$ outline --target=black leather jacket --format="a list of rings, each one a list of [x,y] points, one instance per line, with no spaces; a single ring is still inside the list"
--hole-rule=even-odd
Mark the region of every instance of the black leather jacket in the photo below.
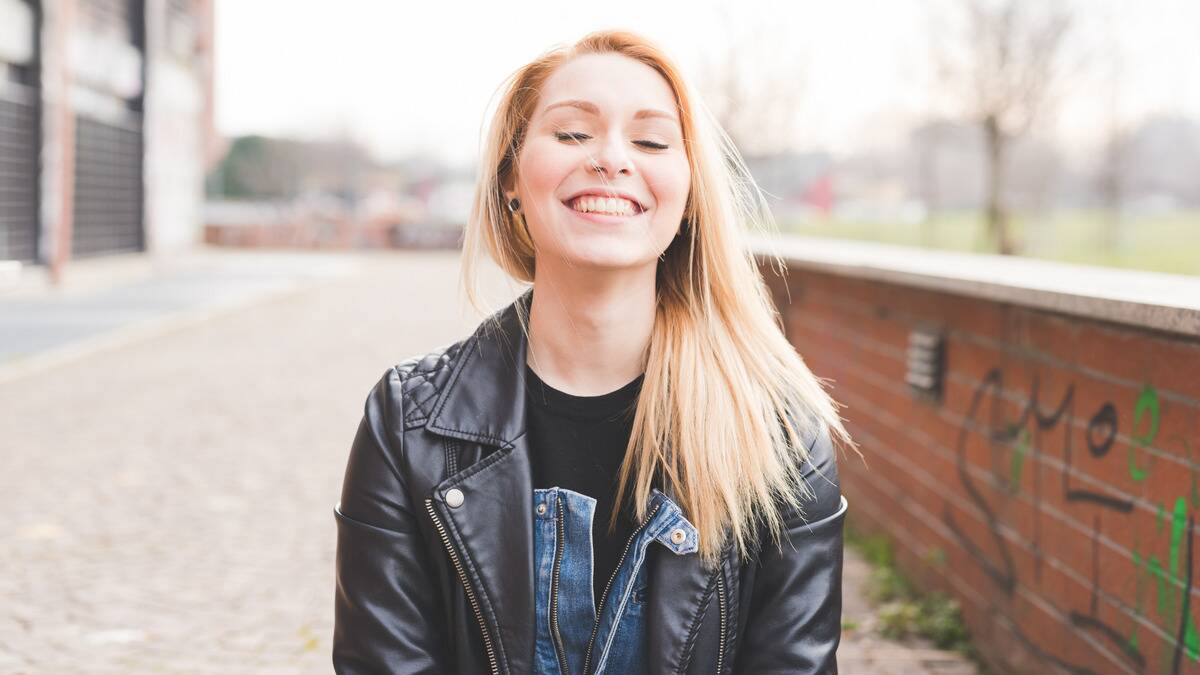
[[[337,673],[442,673],[523,675],[531,672],[535,640],[532,489],[529,450],[525,437],[524,340],[514,303],[532,301],[528,291],[499,313],[501,331],[487,320],[469,337],[388,369],[367,397],[364,414],[351,448],[340,501],[334,510],[338,528],[333,662]],[[838,486],[836,459],[827,428],[819,426],[807,439],[812,454],[804,475],[818,498],[805,506],[805,518],[791,513],[787,531],[792,546],[764,546],[753,559],[740,560],[730,544],[718,574],[706,573],[695,554],[650,556],[647,616],[649,674],[836,674],[835,654],[840,640],[843,517],[847,506]],[[814,463],[826,478],[815,475]]]

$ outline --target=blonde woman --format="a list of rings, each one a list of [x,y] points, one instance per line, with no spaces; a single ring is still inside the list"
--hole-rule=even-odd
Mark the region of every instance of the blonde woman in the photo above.
[[[592,674],[835,673],[840,632],[843,517],[848,505],[839,488],[834,438],[853,446],[830,397],[783,336],[756,263],[741,243],[743,230],[773,225],[737,153],[669,59],[649,41],[631,33],[605,30],[541,56],[512,75],[491,123],[464,248],[464,284],[474,304],[475,264],[484,253],[528,289],[465,339],[389,368],[372,390],[352,445],[336,519],[338,524],[336,616],[333,659],[337,673]]]

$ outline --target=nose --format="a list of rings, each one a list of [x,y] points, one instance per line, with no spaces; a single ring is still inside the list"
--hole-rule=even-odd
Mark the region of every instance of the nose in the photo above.
[[[634,166],[631,158],[623,144],[623,140],[615,137],[603,144],[596,153],[588,158],[590,169],[603,175],[610,176],[620,173],[631,175],[634,171]]]

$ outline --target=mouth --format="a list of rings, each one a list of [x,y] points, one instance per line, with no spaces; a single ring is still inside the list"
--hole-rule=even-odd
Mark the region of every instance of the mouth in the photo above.
[[[568,210],[581,219],[603,224],[611,224],[627,222],[644,214],[648,210],[635,201],[618,198],[606,198],[594,195],[585,195],[580,197],[559,202]]]

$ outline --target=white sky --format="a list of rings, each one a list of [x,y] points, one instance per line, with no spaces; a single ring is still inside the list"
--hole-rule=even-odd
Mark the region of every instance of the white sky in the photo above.
[[[447,2],[412,3],[381,0],[216,0],[216,83],[217,127],[222,133],[312,136],[331,135],[344,128],[384,160],[415,153],[435,155],[458,165],[474,161],[484,121],[499,84],[514,70],[552,45],[569,43],[596,28],[629,27],[660,43],[694,81],[701,78],[705,56],[720,52],[732,32],[776,30],[771,54],[777,64],[799,63],[803,74],[801,115],[791,146],[847,152],[874,144],[894,142],[933,105],[926,53],[930,0],[842,0],[838,2],[742,0],[733,16],[716,1],[612,0],[586,7],[563,2],[479,3]],[[1119,108],[1131,120],[1155,111],[1200,116],[1200,2],[1188,0],[1075,0],[1082,8],[1078,43],[1093,54],[1087,76],[1075,78],[1065,90],[1055,133],[1075,146],[1094,140],[1107,113],[1109,59],[1119,53]],[[1112,49],[1109,34],[1121,47]]]

